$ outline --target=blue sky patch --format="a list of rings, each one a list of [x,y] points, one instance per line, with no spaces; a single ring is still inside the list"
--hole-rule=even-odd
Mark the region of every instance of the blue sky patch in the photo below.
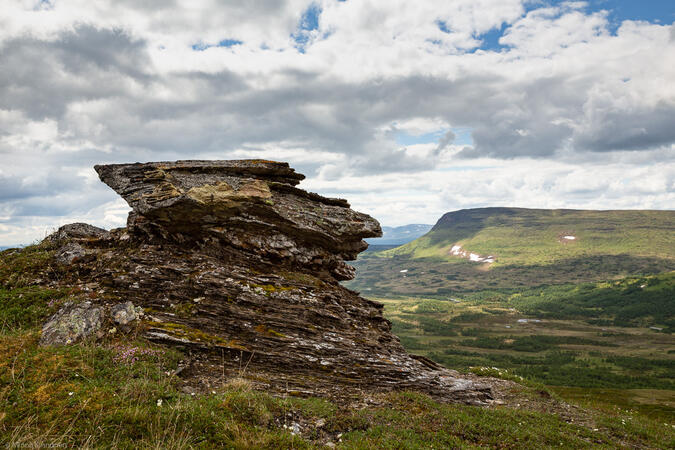
[[[474,39],[480,40],[481,44],[477,47],[466,52],[468,53],[474,53],[479,50],[499,52],[511,48],[510,46],[500,44],[499,41],[508,27],[506,23],[503,23],[500,28],[494,28],[481,35],[476,35]]]
[[[319,17],[322,11],[319,5],[313,2],[302,14],[297,30],[291,36],[296,43],[296,47],[300,52],[304,53],[306,45],[310,37],[310,33],[319,28]]]
[[[608,20],[610,24],[610,31],[614,34],[622,22],[626,20],[637,20],[666,25],[673,23],[675,20],[675,2],[672,0],[642,0],[638,1],[632,0],[590,0],[587,10],[593,12],[603,10],[609,11]]]
[[[451,31],[446,22],[445,21],[437,20],[436,23],[441,31],[445,33],[450,33]]]
[[[225,39],[215,44],[206,44],[202,42],[192,45],[192,49],[196,51],[203,51],[209,48],[216,47],[231,47],[243,44],[243,42],[239,40],[233,39]]]
[[[592,13],[604,10],[608,12],[609,31],[614,34],[623,21],[629,20],[638,21],[647,21],[652,23],[665,24],[671,24],[675,19],[675,2],[671,0],[586,0],[587,6],[581,10],[587,13]],[[558,1],[547,1],[543,2],[532,2],[525,8],[529,11],[544,6],[556,6],[566,2]]]
[[[609,32],[614,35],[623,21],[628,20],[638,20],[665,25],[672,24],[675,20],[675,0],[643,0],[639,1],[631,0],[589,0],[586,7],[581,10],[586,13],[592,13],[604,10],[608,12]],[[511,47],[499,44],[499,40],[510,26],[505,23],[499,28],[495,28],[475,38],[482,41],[481,45],[468,53],[472,53],[478,50],[493,51],[499,52]],[[539,1],[526,4],[526,13],[547,6],[557,6],[564,2],[558,1]],[[444,21],[437,21],[439,29],[447,33],[451,32]]]

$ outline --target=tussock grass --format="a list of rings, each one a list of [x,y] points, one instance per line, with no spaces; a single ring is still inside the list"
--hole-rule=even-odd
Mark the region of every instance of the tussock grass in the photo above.
[[[177,365],[180,355],[169,351],[148,354],[129,364],[114,364],[115,349],[111,346],[88,344],[56,348],[37,347],[37,334],[34,330],[0,335],[0,445],[13,446],[65,445],[88,448],[110,447],[121,448],[322,448],[327,441],[344,448],[444,448],[454,447],[539,448],[557,446],[580,448],[595,446],[610,448],[620,445],[667,447],[673,443],[673,429],[641,417],[625,425],[625,416],[612,411],[597,413],[598,431],[567,422],[556,415],[503,407],[488,409],[468,406],[440,404],[421,394],[401,392],[380,396],[371,406],[355,408],[340,406],[327,400],[312,398],[278,398],[251,388],[250,384],[234,377],[214,394],[187,395],[180,391],[180,380],[166,374]],[[299,424],[299,434],[294,434],[292,423]]]

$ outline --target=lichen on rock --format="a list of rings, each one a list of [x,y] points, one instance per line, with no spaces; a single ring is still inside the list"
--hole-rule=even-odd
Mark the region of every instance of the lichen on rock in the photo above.
[[[139,316],[139,313],[134,305],[130,300],[126,302],[115,305],[110,308],[110,314],[113,322],[118,325],[125,326],[136,320]]]
[[[408,355],[391,331],[391,324],[382,316],[382,305],[366,299],[340,285],[338,281],[352,278],[355,270],[346,263],[368,247],[362,239],[382,235],[379,223],[370,216],[351,210],[346,200],[323,197],[295,187],[304,178],[285,163],[255,160],[234,161],[188,161],[106,165],[95,167],[101,179],[118,193],[132,206],[127,228],[65,239],[83,247],[87,257],[74,259],[61,283],[91,287],[92,303],[108,309],[118,324],[132,318],[135,304],[146,312],[136,328],[147,339],[181,347],[191,355],[191,366],[183,373],[196,379],[221,378],[224,371],[235,376],[248,376],[256,385],[281,392],[314,395],[347,396],[368,391],[411,389],[426,392],[440,399],[479,403],[491,397],[489,388],[467,380],[425,358]]]
[[[73,263],[76,259],[84,257],[86,254],[86,250],[82,246],[77,243],[73,242],[69,242],[57,250],[55,256],[56,261],[61,264],[69,264]]]
[[[82,303],[76,303],[70,302],[65,305],[43,325],[40,341],[40,345],[44,346],[57,345],[67,345],[75,343],[93,335],[101,328],[102,322],[102,308],[87,301]]]

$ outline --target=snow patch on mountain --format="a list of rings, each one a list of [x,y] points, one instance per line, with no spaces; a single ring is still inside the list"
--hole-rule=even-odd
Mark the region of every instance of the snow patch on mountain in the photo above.
[[[497,259],[492,255],[486,256],[482,256],[478,254],[465,250],[459,245],[455,245],[450,249],[450,254],[456,256],[463,258],[468,259],[473,262],[493,263]]]

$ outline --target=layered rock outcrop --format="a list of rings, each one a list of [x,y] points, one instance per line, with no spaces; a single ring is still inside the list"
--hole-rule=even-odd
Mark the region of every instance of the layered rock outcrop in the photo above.
[[[490,399],[490,391],[426,359],[407,354],[382,315],[382,305],[364,298],[340,285],[338,281],[353,278],[354,271],[346,262],[368,247],[363,238],[381,235],[380,225],[371,217],[351,210],[346,200],[326,198],[295,187],[304,178],[284,163],[255,160],[239,161],[187,161],[95,166],[100,178],[124,198],[132,208],[126,228],[109,232],[79,225],[59,230],[54,237],[62,248],[77,246],[75,258],[63,258],[61,263],[67,266],[64,282],[82,285],[93,305],[101,305],[106,310],[129,301],[143,308],[143,316],[136,320],[138,332],[150,340],[180,347],[190,356],[189,365],[181,375],[206,382],[228,376],[243,376],[264,388],[289,393],[338,396],[359,395],[362,391],[420,390],[441,399],[477,403]]]

